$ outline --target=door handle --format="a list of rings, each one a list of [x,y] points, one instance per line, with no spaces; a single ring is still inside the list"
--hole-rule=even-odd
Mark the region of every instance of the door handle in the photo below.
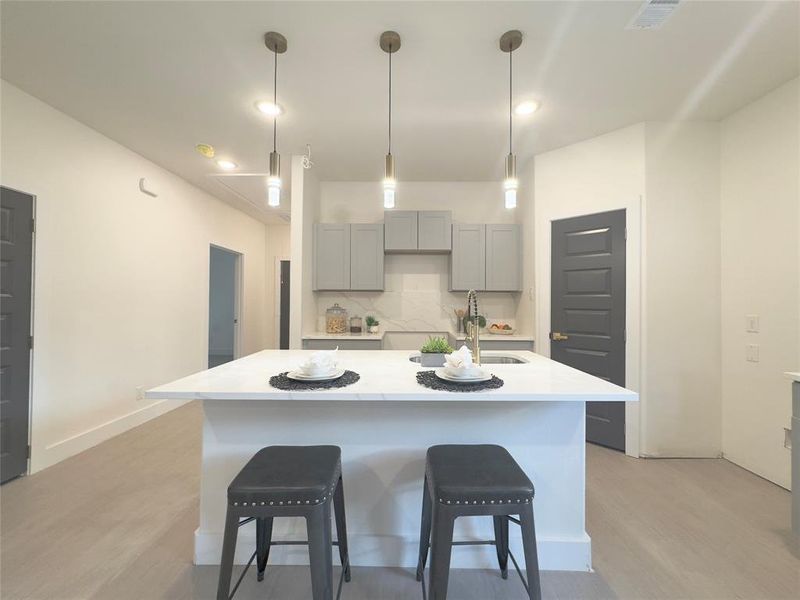
[[[559,332],[551,332],[550,337],[551,341],[561,341],[568,340],[569,338],[570,337]]]

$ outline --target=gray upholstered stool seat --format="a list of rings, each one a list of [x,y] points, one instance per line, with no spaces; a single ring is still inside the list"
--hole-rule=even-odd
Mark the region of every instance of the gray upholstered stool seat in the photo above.
[[[496,445],[438,445],[427,449],[426,476],[435,501],[447,504],[502,504],[530,502],[534,494],[533,484],[506,449]]]
[[[446,600],[452,545],[490,544],[495,546],[502,577],[506,579],[508,558],[514,563],[531,600],[540,600],[541,596],[533,510],[534,487],[530,480],[506,449],[496,445],[439,445],[427,449],[417,579],[421,581],[425,592],[424,572],[429,549],[431,553],[431,568],[428,588],[430,600]],[[495,539],[485,541],[453,542],[454,519],[462,516],[493,516]],[[521,526],[527,578],[523,576],[509,547],[509,521]]]
[[[340,595],[343,581],[350,581],[350,575],[341,466],[341,449],[335,446],[271,446],[259,450],[240,471],[228,487],[228,501],[217,600],[227,600],[233,597],[249,566],[257,557],[258,581],[263,580],[271,546],[303,544],[307,542],[272,541],[273,518],[278,517],[302,517],[306,519],[313,600],[333,600],[332,573],[332,545],[338,546],[342,570],[336,597]],[[231,592],[230,583],[239,527],[253,521],[256,526],[256,549]],[[331,505],[334,509],[338,541],[332,542]]]
[[[248,462],[234,479],[228,489],[228,501],[235,506],[240,505],[248,506],[261,505],[279,506],[318,504],[328,499],[335,489],[341,473],[341,450],[335,446],[271,446],[259,450]]]

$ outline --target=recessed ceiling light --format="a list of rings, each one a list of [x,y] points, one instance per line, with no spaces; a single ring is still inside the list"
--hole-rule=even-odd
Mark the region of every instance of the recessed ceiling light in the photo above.
[[[232,170],[237,168],[237,164],[231,161],[225,160],[217,160],[217,164],[221,169],[226,170]]]
[[[516,115],[521,116],[529,115],[537,111],[539,107],[538,103],[534,101],[525,101],[520,103],[515,107],[514,111]]]
[[[262,113],[274,117],[283,114],[283,108],[278,104],[268,101],[260,101],[256,103],[256,108]]]

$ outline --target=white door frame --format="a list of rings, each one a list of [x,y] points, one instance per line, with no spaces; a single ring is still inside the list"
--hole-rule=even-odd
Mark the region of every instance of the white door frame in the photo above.
[[[274,265],[274,284],[275,293],[274,302],[274,348],[280,348],[280,321],[281,315],[280,311],[281,291],[281,284],[280,280],[281,270],[280,265],[281,261],[291,261],[291,257],[277,256],[276,255]],[[291,277],[290,279],[290,286],[291,284]]]
[[[640,402],[626,402],[625,419],[625,453],[630,456],[640,457],[641,433],[640,416],[644,409],[644,378],[642,370],[644,342],[644,332],[642,327],[644,312],[644,247],[642,241],[644,237],[644,200],[641,195],[629,202],[622,201],[615,205],[599,206],[588,211],[585,207],[579,208],[558,207],[541,219],[537,219],[535,236],[536,339],[541,340],[537,345],[537,353],[550,357],[549,335],[551,323],[551,257],[552,221],[616,210],[626,210],[626,337],[625,354],[626,388],[639,392]]]
[[[209,254],[212,247],[229,253],[235,255],[234,314],[234,335],[233,356],[234,360],[240,358],[242,353],[241,346],[241,332],[243,309],[243,268],[244,254],[230,248],[212,242],[209,246]],[[206,342],[208,339],[208,328],[210,321],[210,301],[207,305],[206,324]],[[209,262],[208,277],[208,283],[207,287],[210,293],[210,264]],[[208,346],[206,349],[206,356],[209,352]]]

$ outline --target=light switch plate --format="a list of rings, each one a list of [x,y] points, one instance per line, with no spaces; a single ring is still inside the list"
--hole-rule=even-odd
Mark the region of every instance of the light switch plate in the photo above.
[[[746,344],[746,360],[750,362],[759,362],[759,345],[755,344]]]
[[[759,333],[759,315],[750,314],[746,316],[746,331],[753,333]]]

